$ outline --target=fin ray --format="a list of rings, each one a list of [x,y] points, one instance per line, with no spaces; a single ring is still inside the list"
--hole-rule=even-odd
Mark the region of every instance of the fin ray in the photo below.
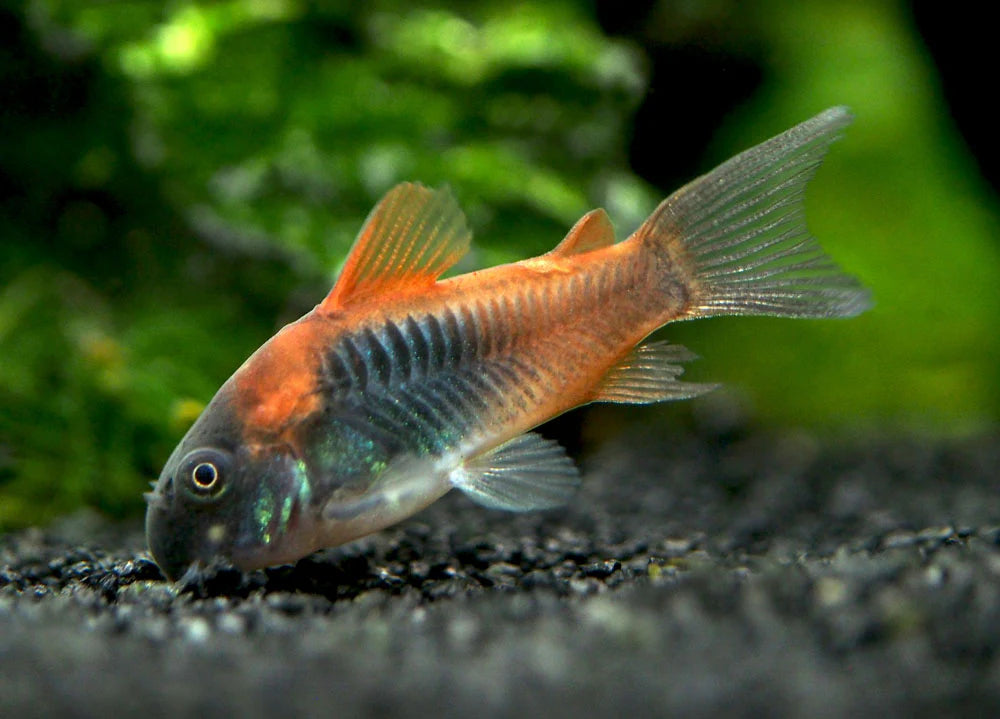
[[[325,309],[332,310],[358,298],[406,287],[424,287],[432,284],[467,252],[471,237],[465,218],[451,192],[446,187],[434,190],[416,183],[402,183],[389,191],[370,213],[358,235],[335,285],[321,305]]]
[[[597,389],[593,401],[635,404],[641,404],[692,398],[716,389],[718,384],[691,383],[680,381],[679,376],[684,372],[680,363],[696,359],[695,355],[684,347],[663,342],[652,342],[640,345],[608,372]]]
[[[742,153],[678,190],[661,204],[634,236],[653,251],[676,276],[667,277],[667,284],[678,282],[693,289],[685,318],[721,315],[768,315],[786,317],[845,317],[859,314],[870,306],[869,293],[852,277],[842,272],[808,231],[805,219],[804,192],[829,148],[852,119],[845,108],[830,109],[765,142]]]
[[[479,504],[492,508],[518,512],[558,507],[567,503],[575,493],[580,483],[578,470],[559,444],[536,433],[527,433],[516,437],[490,451],[466,461],[463,466],[453,471],[450,478],[453,485]]]

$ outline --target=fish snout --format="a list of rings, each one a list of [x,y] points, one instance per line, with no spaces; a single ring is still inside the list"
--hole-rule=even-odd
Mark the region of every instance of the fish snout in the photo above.
[[[146,533],[147,545],[154,561],[168,579],[174,581],[180,578],[196,560],[192,552],[190,538],[179,532],[172,521],[169,503],[162,499],[157,502],[149,502],[146,518]]]
[[[224,535],[217,531],[219,525],[212,524],[206,529],[197,512],[193,512],[175,497],[168,494],[155,497],[149,501],[146,517],[146,538],[148,547],[153,559],[167,578],[172,581],[180,580],[194,565],[206,565],[218,560],[228,559],[229,547],[224,541]]]

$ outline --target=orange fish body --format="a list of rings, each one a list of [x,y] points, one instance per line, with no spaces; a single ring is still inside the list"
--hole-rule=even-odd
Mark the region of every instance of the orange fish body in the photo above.
[[[851,316],[866,308],[867,293],[835,267],[805,230],[801,204],[804,187],[849,115],[834,108],[737,157],[669,197],[631,237],[619,243],[603,210],[588,213],[556,248],[543,256],[439,281],[439,276],[468,250],[469,232],[451,193],[406,183],[393,189],[370,214],[334,288],[318,307],[270,339],[227,381],[174,452],[148,498],[147,534],[153,556],[168,575],[176,578],[190,567],[220,558],[247,569],[287,562],[372,532],[409,516],[455,487],[485,506],[518,511],[562,505],[579,484],[575,467],[558,445],[529,430],[568,409],[595,401],[644,403],[697,396],[714,386],[680,382],[680,363],[692,357],[682,347],[642,340],[669,321],[721,314],[764,314],[799,317]]]

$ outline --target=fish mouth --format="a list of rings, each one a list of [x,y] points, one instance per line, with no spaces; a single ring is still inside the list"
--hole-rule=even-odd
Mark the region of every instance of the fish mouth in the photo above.
[[[243,567],[230,556],[232,549],[222,537],[216,538],[202,530],[196,522],[192,523],[190,517],[180,513],[171,501],[171,495],[154,492],[149,492],[145,526],[147,546],[151,557],[167,580],[184,584],[199,583],[206,577],[214,574],[219,570],[233,568],[243,571]]]
[[[183,532],[176,532],[170,522],[170,514],[159,505],[150,505],[146,522],[148,550],[166,580],[184,585],[203,584],[205,579],[217,574],[220,570],[231,569],[243,571],[242,567],[227,556],[225,552],[208,552],[205,545],[194,537],[186,537]]]

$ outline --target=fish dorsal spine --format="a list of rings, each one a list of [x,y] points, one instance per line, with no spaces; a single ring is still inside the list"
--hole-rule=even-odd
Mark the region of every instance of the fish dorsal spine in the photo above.
[[[370,213],[358,235],[335,285],[320,307],[325,310],[335,310],[356,300],[388,292],[421,289],[434,284],[443,272],[452,266],[468,251],[471,235],[465,217],[448,188],[431,189],[417,183],[402,183],[390,190]]]

